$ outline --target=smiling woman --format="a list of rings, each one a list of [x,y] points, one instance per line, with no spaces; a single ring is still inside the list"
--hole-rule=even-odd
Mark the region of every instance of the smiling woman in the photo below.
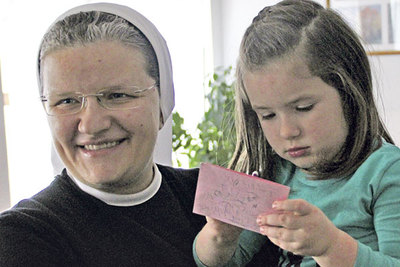
[[[51,161],[51,138],[42,106],[38,98],[35,73],[36,55],[41,35],[57,14],[73,6],[93,1],[83,0],[54,1],[48,0],[39,0],[34,2],[27,0],[16,0],[14,1],[0,1],[0,31],[2,36],[0,44],[0,56],[3,73],[3,91],[10,96],[10,104],[4,108],[5,122],[5,129],[7,140],[10,192],[12,205],[46,187],[53,179],[53,167]],[[165,1],[161,0],[115,0],[114,3],[131,6],[145,14],[153,21],[168,42],[174,69],[174,80],[176,91],[176,109],[189,121],[197,122],[200,118],[203,110],[203,101],[195,101],[188,107],[184,102],[189,96],[198,99],[203,99],[205,73],[212,73],[212,67],[210,2],[201,0],[182,1],[178,0]],[[166,142],[161,147],[165,146],[169,149],[160,149],[157,143],[155,158],[161,162],[166,163],[170,161],[170,144]],[[170,130],[160,132],[166,140],[170,139],[171,120],[167,120],[165,128]],[[189,46],[180,40],[183,31],[188,39],[192,40]],[[193,10],[197,12],[182,12],[182,10]],[[15,14],[24,19],[15,19]],[[42,15],[37,17],[38,8]],[[9,203],[3,207],[9,207]],[[1,166],[2,171],[6,170]]]
[[[169,266],[190,266],[194,264],[191,247],[196,234],[205,223],[205,219],[192,213],[198,169],[178,169],[154,162],[154,151],[160,129],[164,127],[174,107],[174,88],[170,55],[165,40],[158,30],[146,17],[126,6],[108,3],[94,3],[75,7],[65,12],[48,28],[41,41],[37,59],[39,90],[46,111],[41,114],[47,118],[55,148],[65,167],[46,188],[33,196],[21,201],[10,209],[0,213],[0,266],[36,266],[40,265],[67,266],[158,266],[162,263]]]

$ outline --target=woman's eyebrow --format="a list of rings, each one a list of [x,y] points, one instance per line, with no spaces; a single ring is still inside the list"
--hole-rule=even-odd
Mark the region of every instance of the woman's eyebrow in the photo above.
[[[68,92],[60,91],[62,92],[56,91],[52,91],[50,92],[46,92],[48,93],[43,95],[46,95],[57,96],[61,97],[66,96],[77,94],[81,93],[80,92],[74,91],[66,91]]]

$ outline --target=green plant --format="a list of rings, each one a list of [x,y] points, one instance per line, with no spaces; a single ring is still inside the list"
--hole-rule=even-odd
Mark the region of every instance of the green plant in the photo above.
[[[175,164],[182,167],[182,162],[178,158],[186,157],[190,167],[197,167],[203,162],[208,162],[220,165],[226,167],[232,156],[235,146],[234,111],[234,94],[232,74],[232,66],[225,69],[216,69],[208,81],[208,87],[209,91],[206,95],[207,108],[202,119],[197,126],[197,133],[193,134],[189,133],[183,126],[184,120],[177,111],[173,113],[173,150],[176,156]]]

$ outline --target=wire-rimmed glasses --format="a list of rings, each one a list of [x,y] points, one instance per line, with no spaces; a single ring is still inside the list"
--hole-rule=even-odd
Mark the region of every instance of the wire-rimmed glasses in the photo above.
[[[96,97],[98,103],[104,108],[110,110],[124,110],[136,108],[143,103],[142,99],[148,91],[155,88],[157,84],[154,84],[147,88],[141,89],[135,86],[118,86],[100,90],[99,92],[91,94],[83,94],[79,92],[60,94],[54,94],[44,95],[40,97],[46,112],[49,116],[61,116],[72,115],[80,112],[85,107],[88,97]]]

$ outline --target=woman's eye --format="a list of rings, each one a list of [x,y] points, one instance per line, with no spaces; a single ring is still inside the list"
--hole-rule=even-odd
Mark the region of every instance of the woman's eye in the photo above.
[[[55,102],[56,103],[52,106],[68,105],[71,105],[76,104],[81,102],[78,99],[74,98],[70,97],[72,98],[67,98],[61,99]]]
[[[122,92],[111,92],[113,93],[108,93],[104,95],[105,99],[110,100],[128,100],[133,99],[139,97],[138,95],[135,95],[135,93],[129,92],[130,93]]]
[[[116,93],[112,93],[108,94],[107,99],[118,99],[130,97],[129,95],[125,93],[115,92]]]
[[[311,105],[298,106],[297,105],[296,110],[302,112],[306,112],[312,110],[314,106],[314,104],[309,104]]]

